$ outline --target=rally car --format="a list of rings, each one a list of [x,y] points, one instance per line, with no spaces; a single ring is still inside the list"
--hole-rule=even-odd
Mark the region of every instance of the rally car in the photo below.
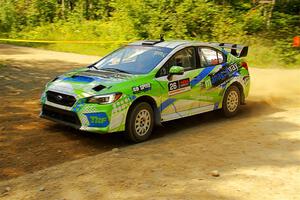
[[[74,70],[57,77],[47,84],[41,98],[42,109],[41,117],[55,121],[86,131],[104,133],[123,131],[129,139],[135,142],[140,142],[149,138],[155,125],[159,125],[164,122],[214,110],[221,110],[225,116],[230,117],[236,114],[248,95],[250,82],[248,67],[246,62],[241,58],[247,55],[248,47],[235,44],[221,43],[208,43],[189,41],[166,41],[162,40],[140,41],[129,44],[109,54],[90,66]]]

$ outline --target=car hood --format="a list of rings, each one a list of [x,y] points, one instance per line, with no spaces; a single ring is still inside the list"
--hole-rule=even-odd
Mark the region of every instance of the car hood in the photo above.
[[[121,85],[125,85],[128,86],[127,82],[134,85],[134,78],[138,75],[134,75],[128,74],[115,72],[100,70],[94,70],[85,68],[74,71],[69,72],[63,75],[58,77],[51,82],[47,86],[47,90],[55,91],[70,94],[74,94],[78,96],[84,97],[110,92],[115,88],[120,88]]]

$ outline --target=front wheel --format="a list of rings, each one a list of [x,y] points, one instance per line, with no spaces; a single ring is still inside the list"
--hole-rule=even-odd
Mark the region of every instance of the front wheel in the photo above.
[[[128,139],[134,142],[141,142],[147,140],[150,136],[152,132],[154,125],[154,113],[152,108],[149,104],[145,102],[141,102],[141,103],[136,104],[131,111],[128,116],[126,124],[126,134]]]
[[[223,99],[222,108],[223,114],[227,117],[231,117],[235,115],[238,111],[240,107],[240,103],[241,96],[240,91],[237,86],[232,85],[234,86],[230,86],[226,91]]]

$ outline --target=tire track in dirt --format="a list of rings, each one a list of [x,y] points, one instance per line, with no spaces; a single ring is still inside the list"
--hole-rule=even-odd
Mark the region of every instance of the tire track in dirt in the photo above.
[[[7,179],[33,172],[48,167],[64,162],[89,156],[98,154],[127,144],[119,134],[107,135],[102,135],[90,133],[86,133],[53,123],[39,118],[40,107],[39,102],[40,95],[46,83],[59,74],[77,67],[84,66],[84,63],[89,63],[98,59],[97,57],[47,51],[36,49],[0,44],[0,61],[6,65],[0,69],[0,131],[0,180]]]
[[[298,198],[296,189],[300,182],[298,171],[300,152],[300,70],[264,69],[250,68],[251,78],[251,92],[246,104],[237,117],[230,119],[222,118],[216,111],[170,122],[156,129],[152,140],[141,144],[128,146],[121,134],[100,135],[81,132],[43,120],[38,118],[39,108],[38,100],[44,84],[57,74],[89,62],[96,58],[77,55],[4,45],[0,45],[0,60],[9,65],[0,69],[0,133],[0,179],[5,180],[44,169],[44,171],[0,184],[0,188],[9,185],[17,188],[6,198],[38,197],[42,199],[48,195],[54,198],[72,198],[72,194],[77,194],[83,199],[91,197],[109,197],[119,199],[132,195],[136,197],[131,199],[150,199],[154,194],[181,200],[187,196],[191,199],[292,199]],[[215,179],[208,176],[209,170],[219,169],[223,178]],[[40,184],[45,184],[51,191],[40,194],[36,191]],[[73,190],[67,187],[77,176],[81,177]],[[122,149],[119,153],[100,154],[109,151],[116,146]],[[101,195],[96,192],[96,184],[101,185]],[[36,182],[36,176],[46,176]],[[59,166],[54,169],[46,169],[52,166]],[[138,171],[129,169],[136,167]],[[168,186],[163,186],[162,182]],[[73,162],[66,161],[78,160]]]

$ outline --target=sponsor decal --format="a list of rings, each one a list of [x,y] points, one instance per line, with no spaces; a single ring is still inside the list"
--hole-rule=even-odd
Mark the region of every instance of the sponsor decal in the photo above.
[[[219,85],[230,78],[234,73],[237,73],[239,67],[238,66],[235,62],[234,64],[232,64],[227,67],[222,68],[221,70],[210,76],[211,78],[211,82],[212,86],[217,86]]]
[[[229,72],[233,72],[238,70],[238,65],[235,63],[231,65],[227,68]]]
[[[202,70],[195,78],[190,81],[191,83],[190,82],[191,87],[194,87],[195,86],[206,77],[210,74],[210,73],[215,67],[213,66],[211,67],[207,67]]]
[[[146,83],[138,86],[133,87],[132,89],[134,94],[147,91],[151,90],[151,84],[150,83]]]
[[[187,91],[191,89],[190,83],[190,79],[188,78],[184,79],[178,80],[177,81],[173,81],[168,83],[169,96],[181,93]]]
[[[209,78],[205,80],[205,88],[211,88],[212,87],[211,78],[210,80]]]
[[[89,127],[107,127],[109,125],[109,121],[106,113],[102,112],[98,112],[100,113],[87,113],[85,114],[89,122]]]

